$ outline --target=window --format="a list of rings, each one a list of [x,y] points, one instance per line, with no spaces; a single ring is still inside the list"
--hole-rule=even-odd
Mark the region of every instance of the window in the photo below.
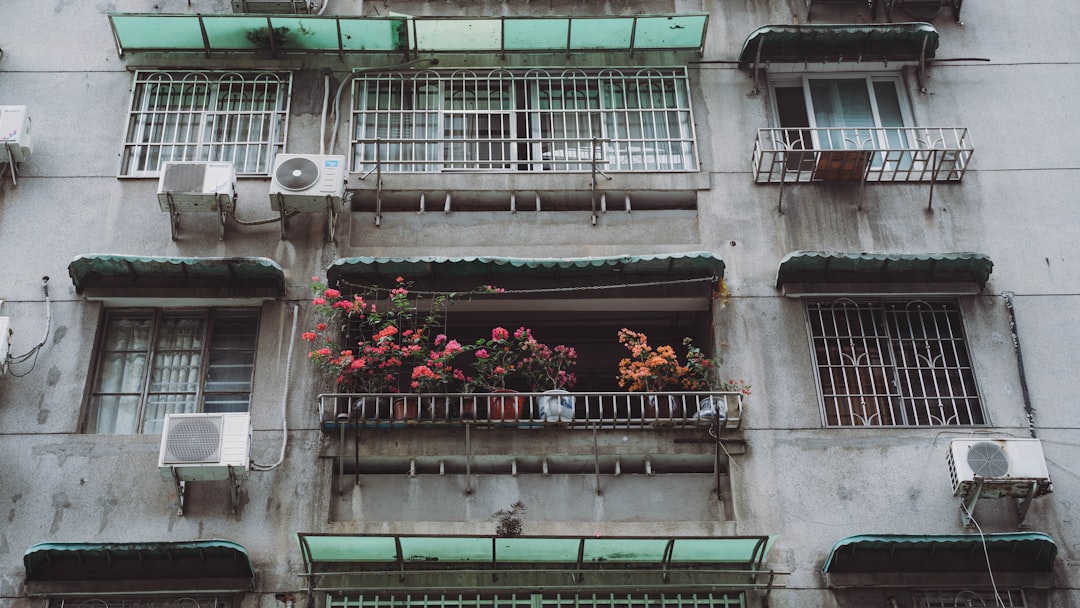
[[[785,139],[792,149],[854,149],[911,148],[910,134],[903,128],[912,125],[907,105],[900,102],[899,77],[859,76],[841,78],[804,76],[796,80],[780,80],[773,83],[777,124],[785,130]]]
[[[220,412],[248,412],[252,385],[259,314],[255,309],[161,310],[108,312],[102,327],[88,408],[87,431],[94,433],[159,433],[167,413]]]
[[[916,592],[914,596],[916,608],[959,608],[984,607],[1024,608],[1028,606],[1023,589],[991,589],[965,590],[949,589],[947,590],[931,590]]]
[[[746,604],[743,593],[691,593],[621,594],[606,593],[556,594],[503,593],[496,596],[466,595],[433,595],[415,594],[411,596],[370,594],[353,596],[328,594],[326,598],[326,608],[386,608],[420,606],[431,608],[604,608],[744,608]]]
[[[426,71],[407,76],[398,74],[357,77],[354,90],[353,131],[353,171],[369,171],[378,164],[386,172],[491,171],[591,171],[595,160],[600,171],[697,171],[697,163],[687,77],[685,69],[645,69],[630,73],[610,69],[593,71],[573,70],[556,73],[540,70],[517,71],[499,70],[490,73]]]
[[[135,76],[120,172],[121,177],[155,177],[164,161],[232,161],[239,175],[268,175],[274,155],[284,150],[287,127],[288,103],[291,78],[287,73],[253,72],[198,72],[138,71]]]
[[[824,421],[827,426],[911,426],[978,425],[984,422],[958,304],[952,301],[892,301],[840,299],[833,301],[808,302],[806,310],[810,337],[822,397]]]

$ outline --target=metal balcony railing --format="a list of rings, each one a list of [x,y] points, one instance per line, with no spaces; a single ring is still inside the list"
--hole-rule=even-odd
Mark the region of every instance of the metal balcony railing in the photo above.
[[[958,181],[964,178],[973,150],[966,128],[951,127],[889,128],[766,128],[758,130],[753,159],[754,178],[757,183],[832,181],[902,182]]]
[[[766,128],[758,130],[752,161],[755,182],[761,184],[781,184],[779,208],[782,213],[783,185],[790,183],[836,182],[876,183],[919,182],[931,184],[929,206],[933,199],[933,184],[940,182],[958,182],[964,177],[974,150],[966,128],[954,127],[835,127],[831,128]]]
[[[740,428],[744,396],[740,392],[668,392],[646,393],[606,392],[426,394],[377,394],[331,393],[318,395],[320,420],[325,431],[343,427],[392,429],[397,428],[478,426],[535,429],[554,427],[589,429],[600,428],[624,429],[662,427],[689,427],[718,425],[727,429]]]

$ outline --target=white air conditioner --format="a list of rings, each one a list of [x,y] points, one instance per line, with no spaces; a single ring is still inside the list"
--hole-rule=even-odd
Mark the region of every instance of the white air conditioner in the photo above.
[[[10,341],[11,333],[9,317],[0,317],[0,375],[6,374],[8,365],[8,359],[10,352]]]
[[[334,212],[340,210],[347,174],[345,157],[341,155],[322,155],[278,154],[275,158],[271,185],[269,193],[272,209],[280,211],[317,212],[330,210]]]
[[[305,14],[311,12],[311,3],[307,0],[232,0],[231,4],[234,13],[264,14]]]
[[[978,488],[978,498],[999,498],[1004,497],[1027,498],[1047,494],[1053,490],[1040,440],[1036,439],[1022,439],[1008,438],[1004,439],[952,439],[947,457],[954,495],[966,499],[974,498],[974,493]]]
[[[231,209],[236,191],[236,175],[233,163],[226,161],[166,161],[161,168],[157,194],[161,210],[168,212],[216,212]]]
[[[165,418],[158,464],[161,477],[167,481],[209,481],[248,478],[250,441],[250,415],[246,413],[201,414],[168,414]]]
[[[32,152],[31,133],[31,121],[26,110],[26,106],[18,105],[14,106],[0,106],[0,162],[23,162],[30,158]]]

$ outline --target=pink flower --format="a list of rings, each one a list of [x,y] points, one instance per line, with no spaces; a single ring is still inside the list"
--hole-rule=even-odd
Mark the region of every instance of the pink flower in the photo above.
[[[325,323],[318,323],[315,328],[319,331],[323,331],[327,329],[327,324]]]
[[[318,335],[314,332],[309,332],[311,331],[302,333],[302,337],[305,341],[314,342]]]
[[[476,351],[475,355],[477,359],[486,359],[490,356],[487,350],[485,349],[480,349]]]
[[[324,291],[324,296],[327,298],[338,298],[341,294],[339,290],[331,288],[329,288]]]
[[[313,304],[319,306],[325,305],[327,304],[327,300],[322,297],[318,297],[313,299]]]
[[[492,341],[503,341],[509,338],[509,331],[502,327],[495,327],[492,331]]]

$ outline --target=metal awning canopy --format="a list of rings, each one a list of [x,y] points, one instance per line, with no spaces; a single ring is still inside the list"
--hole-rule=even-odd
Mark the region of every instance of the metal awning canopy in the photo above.
[[[666,254],[568,258],[459,257],[361,257],[338,259],[326,270],[329,285],[348,290],[375,285],[392,286],[397,277],[416,282],[417,287],[452,293],[468,292],[484,285],[492,285],[513,292],[527,292],[529,299],[563,300],[571,298],[583,301],[588,298],[636,298],[661,297],[674,299],[683,298],[685,304],[700,309],[708,309],[708,299],[724,276],[724,261],[707,251]],[[514,293],[499,295],[499,301],[505,303],[514,298]],[[454,306],[465,306],[469,303],[455,301]]]
[[[773,539],[767,536],[718,537],[608,537],[333,535],[300,533],[298,537],[311,590],[439,588],[443,590],[542,587],[546,590],[627,589],[710,587],[767,587],[773,584],[774,573],[764,569],[764,561]]]
[[[833,548],[822,566],[831,586],[934,586],[942,581],[951,586],[990,586],[987,561],[999,586],[1007,579],[1010,585],[1039,587],[1051,584],[1053,567],[1057,551],[1056,543],[1047,535],[1040,533],[1001,533],[981,535],[860,535],[843,538]]]
[[[205,257],[155,257],[108,254],[88,254],[78,256],[69,263],[68,271],[77,292],[88,297],[121,298],[175,298],[179,297],[206,298],[263,299],[280,297],[285,294],[284,270],[274,261],[263,257],[235,257],[227,258]]]
[[[238,544],[221,539],[186,542],[127,543],[41,543],[30,547],[23,556],[28,595],[63,595],[72,594],[189,592],[240,593],[253,590],[254,571],[246,549]]]
[[[925,63],[934,57],[939,44],[939,33],[930,23],[890,23],[885,24],[839,25],[828,24],[780,25],[767,25],[754,30],[745,41],[739,55],[739,68],[753,70],[755,90],[758,90],[759,71],[775,64],[802,64],[840,62],[881,62],[894,65],[907,63],[918,65],[920,88],[925,89]]]
[[[985,254],[969,252],[910,254],[882,253],[850,253],[819,251],[797,251],[789,254],[779,263],[776,286],[784,289],[786,295],[801,295],[854,292],[863,293],[882,290],[908,294],[917,293],[967,293],[976,292],[984,287],[992,271],[993,263]]]
[[[206,54],[228,52],[303,52],[347,54],[402,52],[408,59],[420,53],[463,52],[480,53],[643,51],[693,51],[700,54],[704,46],[709,14],[684,14],[560,17],[369,17],[226,14],[214,15],[167,14],[110,14],[109,18],[119,54],[130,52],[202,52]]]

